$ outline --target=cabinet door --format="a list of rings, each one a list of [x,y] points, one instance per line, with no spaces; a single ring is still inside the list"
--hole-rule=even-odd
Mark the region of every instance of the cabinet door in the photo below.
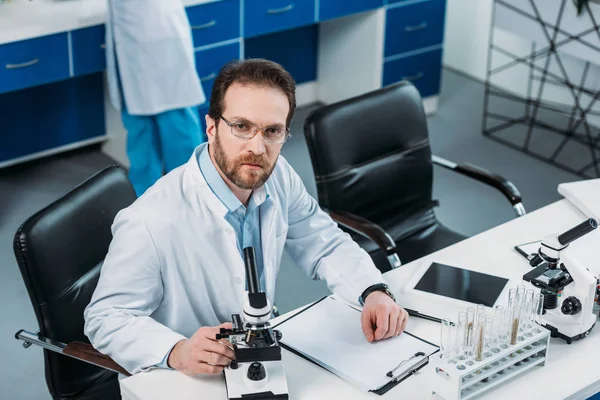
[[[73,61],[73,71],[76,76],[105,70],[106,64],[105,25],[100,25],[92,27],[76,30],[71,32]]]
[[[28,40],[5,44],[0,46],[0,93],[36,86],[69,78],[70,74],[68,43],[68,33],[62,33]]]
[[[444,34],[445,6],[445,0],[430,0],[422,2],[405,5],[387,9],[385,40],[385,57],[442,43]]]
[[[411,81],[419,91],[422,97],[432,96],[438,94],[440,90],[440,86],[442,65],[442,50],[439,49],[412,56],[400,58],[392,61],[388,61],[384,63],[383,83],[384,86],[404,80]]]
[[[319,5],[319,20],[321,21],[326,20],[375,9],[383,6],[383,0],[320,0]]]
[[[298,85],[300,84],[317,80],[318,33],[318,25],[315,24],[303,27],[267,35],[251,38],[245,41],[245,58],[264,58],[281,64],[292,76]],[[289,43],[294,43],[293,51],[289,50]]]
[[[277,31],[280,31],[313,23],[315,22],[315,0],[245,0],[244,23],[245,37],[255,36]]]
[[[196,63],[197,71],[203,87],[207,100],[209,99],[214,81],[220,70],[227,62],[239,59],[240,55],[240,47],[239,43],[234,43],[228,45],[220,46],[196,52]]]
[[[2,124],[0,131],[0,163],[88,140],[105,136],[104,98],[103,94],[104,82],[103,72],[100,72],[39,86],[0,95],[0,120]]]
[[[192,31],[194,46],[198,47],[237,38],[241,36],[240,27],[240,0],[225,0],[189,7],[186,10]]]

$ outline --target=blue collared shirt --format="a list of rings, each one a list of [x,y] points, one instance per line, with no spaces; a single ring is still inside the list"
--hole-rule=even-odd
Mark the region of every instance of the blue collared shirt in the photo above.
[[[200,170],[203,176],[211,190],[228,209],[225,219],[235,231],[238,250],[243,259],[243,249],[247,247],[253,247],[255,251],[256,261],[260,282],[261,288],[264,292],[266,289],[263,262],[262,246],[260,231],[260,212],[261,206],[269,196],[266,185],[264,194],[254,191],[246,208],[233,193],[219,174],[212,161],[208,150],[208,146],[205,146],[198,158]],[[160,368],[169,368],[167,361],[170,353],[156,366]]]
[[[199,156],[199,161],[200,169],[208,185],[213,192],[226,207],[228,212],[225,216],[226,221],[229,223],[236,233],[237,246],[241,257],[243,258],[243,249],[247,247],[254,247],[258,272],[262,291],[266,290],[264,275],[263,261],[260,230],[260,214],[261,206],[269,196],[266,185],[264,194],[253,191],[247,207],[244,206],[235,196],[218,172],[212,161],[208,150],[208,146],[205,147]]]

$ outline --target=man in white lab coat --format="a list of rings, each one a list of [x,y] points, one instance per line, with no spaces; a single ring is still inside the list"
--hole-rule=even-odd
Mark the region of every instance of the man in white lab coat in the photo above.
[[[107,55],[107,72],[111,102],[121,113],[123,123],[127,131],[127,152],[130,163],[129,176],[137,194],[140,195],[164,174],[185,163],[197,145],[204,141],[197,106],[207,101],[195,69],[195,57],[190,26],[181,0],[109,0],[106,35]]]
[[[291,76],[278,64],[264,60],[248,60],[227,65],[215,80],[207,122],[208,144],[198,146],[188,163],[163,177],[131,206],[118,214],[113,225],[113,240],[103,266],[97,288],[85,313],[85,332],[96,349],[107,354],[132,373],[155,367],[173,368],[190,375],[221,372],[234,356],[232,349],[214,339],[220,327],[229,327],[230,316],[242,310],[245,273],[242,250],[250,245],[255,249],[260,279],[270,301],[274,301],[276,280],[284,248],[309,277],[325,280],[332,291],[349,302],[364,304],[361,321],[366,341],[380,340],[402,333],[408,318],[407,313],[397,305],[369,256],[320,209],[316,201],[306,191],[299,177],[280,154],[281,147],[289,135],[289,125],[295,110],[295,84]]]

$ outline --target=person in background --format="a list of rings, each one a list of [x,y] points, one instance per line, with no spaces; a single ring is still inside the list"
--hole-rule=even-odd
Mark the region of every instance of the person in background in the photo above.
[[[106,35],[107,71],[111,102],[122,113],[122,120],[127,132],[127,153],[130,163],[129,177],[139,197],[164,174],[185,163],[198,145],[204,141],[197,106],[207,101],[195,69],[195,58],[190,26],[181,0],[109,0]]]

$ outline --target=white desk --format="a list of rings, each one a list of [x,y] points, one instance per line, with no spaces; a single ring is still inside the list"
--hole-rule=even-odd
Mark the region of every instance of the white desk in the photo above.
[[[386,280],[397,293],[401,304],[425,313],[454,315],[457,310],[450,308],[442,311],[428,308],[426,302],[402,293],[401,288],[410,277],[421,265],[435,260],[469,269],[489,272],[509,277],[518,281],[527,269],[524,259],[513,250],[514,245],[535,240],[551,232],[563,231],[580,222],[585,217],[564,200],[536,211],[409,264],[385,275]],[[559,339],[552,339],[548,361],[545,367],[536,368],[481,397],[485,399],[543,399],[547,400],[570,399],[585,399],[600,391],[600,375],[598,371],[597,362],[600,346],[600,328],[596,328],[587,338],[569,346]],[[226,399],[226,392],[222,376],[189,378],[176,371],[154,370],[121,380],[123,400],[131,399],[130,393],[143,400],[174,398],[185,400],[210,399]],[[363,392],[323,369],[285,350],[283,354],[291,399],[306,399],[331,398],[352,400],[357,399],[376,399],[377,395]],[[411,377],[386,394],[384,398],[427,399],[432,397],[429,381],[432,368],[425,367],[419,375]],[[439,324],[414,318],[409,321],[408,330],[435,343],[439,342]],[[289,313],[279,317],[285,318]]]

